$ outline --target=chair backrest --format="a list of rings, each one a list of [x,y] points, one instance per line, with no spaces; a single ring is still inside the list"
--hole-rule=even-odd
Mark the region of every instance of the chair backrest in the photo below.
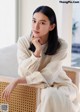
[[[78,89],[79,88],[79,84],[80,76],[80,68],[70,67],[63,67],[64,70],[71,79],[74,84],[77,85]]]
[[[76,84],[76,72],[67,70],[64,71],[67,73],[67,74],[71,79],[74,84]]]

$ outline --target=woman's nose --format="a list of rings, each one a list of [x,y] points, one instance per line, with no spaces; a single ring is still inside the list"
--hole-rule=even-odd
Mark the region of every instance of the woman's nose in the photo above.
[[[38,30],[40,28],[39,23],[36,23],[35,25],[35,29]]]

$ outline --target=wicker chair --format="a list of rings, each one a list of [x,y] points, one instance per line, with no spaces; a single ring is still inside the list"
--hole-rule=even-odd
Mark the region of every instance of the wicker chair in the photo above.
[[[1,93],[7,84],[13,80],[15,79],[7,77],[0,76],[0,112],[35,112],[38,104],[39,104],[40,100],[40,91],[43,87],[44,89],[44,85],[32,85],[34,86],[22,85],[23,84],[17,85],[17,86],[14,90],[11,95],[10,101],[8,102],[7,102],[2,99],[1,98]],[[80,70],[76,68],[64,67],[63,68],[66,72],[67,74],[78,87],[79,89],[79,80]],[[10,110],[9,111],[5,111],[6,110]],[[3,111],[1,110],[5,110]]]

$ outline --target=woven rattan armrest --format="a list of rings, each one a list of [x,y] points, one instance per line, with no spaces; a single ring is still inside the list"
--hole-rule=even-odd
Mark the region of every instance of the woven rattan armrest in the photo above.
[[[40,103],[40,93],[42,92],[40,92],[42,88],[46,87],[45,86],[44,84],[34,85],[20,84],[18,84],[11,94],[10,101],[6,102],[5,100],[1,99],[1,94],[4,89],[9,83],[15,79],[15,78],[10,77],[0,76],[0,105],[4,104],[8,104],[9,106],[9,112],[35,112],[38,104]],[[0,112],[2,112],[1,110]]]

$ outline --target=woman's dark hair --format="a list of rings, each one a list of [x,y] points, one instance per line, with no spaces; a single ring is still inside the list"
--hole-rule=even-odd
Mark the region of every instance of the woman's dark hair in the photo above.
[[[48,45],[47,49],[45,53],[47,55],[52,55],[56,53],[57,49],[61,48],[60,47],[60,43],[58,39],[57,26],[56,17],[55,13],[50,7],[46,6],[39,6],[33,13],[33,15],[38,12],[40,12],[44,14],[46,16],[47,16],[50,21],[50,24],[55,24],[55,28],[51,31],[49,32],[48,41]],[[31,42],[30,47],[29,49],[33,51],[34,53],[35,49],[35,47]]]

